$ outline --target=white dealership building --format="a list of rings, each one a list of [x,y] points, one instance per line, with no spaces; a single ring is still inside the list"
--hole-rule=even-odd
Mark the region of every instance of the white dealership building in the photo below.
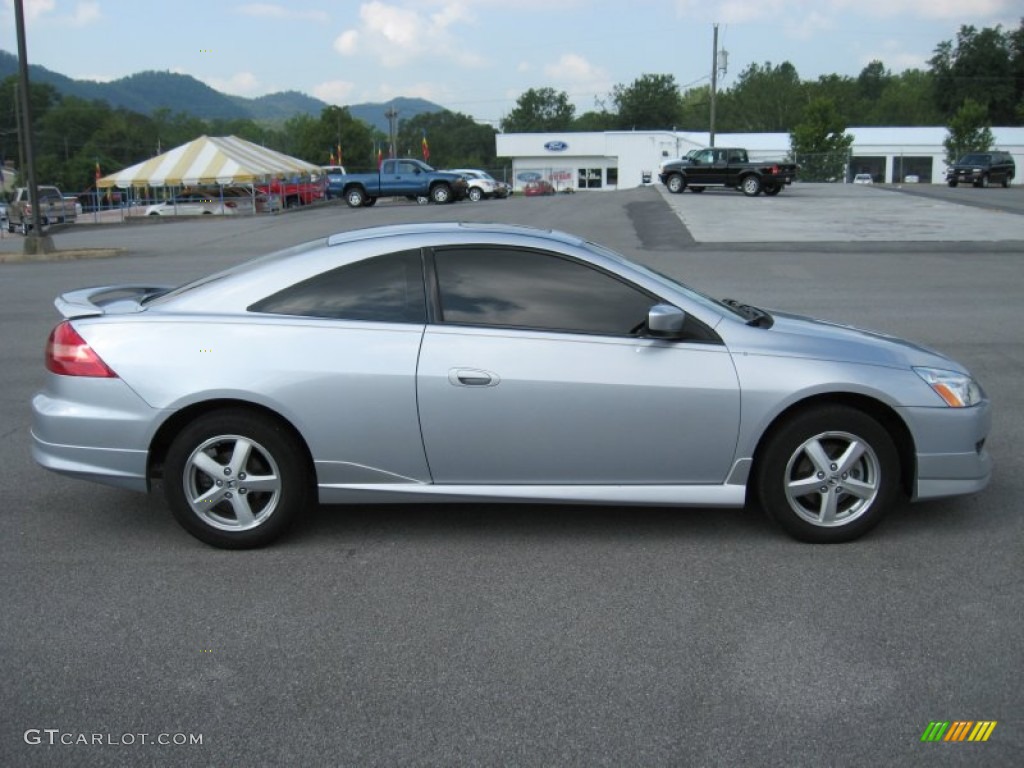
[[[547,180],[558,190],[628,189],[651,181],[656,182],[659,163],[686,155],[689,150],[709,146],[709,133],[670,131],[609,131],[581,133],[509,133],[496,135],[497,156],[512,159],[514,187],[518,191],[531,180]],[[847,182],[859,173],[870,173],[876,183],[944,183],[946,166],[943,142],[949,133],[945,127],[866,127],[846,129],[854,139],[846,175]],[[790,151],[789,133],[740,133],[715,135],[715,146],[747,148],[751,160],[784,160]],[[1015,185],[1024,182],[1024,127],[993,128],[994,148],[1012,153],[1018,169]]]

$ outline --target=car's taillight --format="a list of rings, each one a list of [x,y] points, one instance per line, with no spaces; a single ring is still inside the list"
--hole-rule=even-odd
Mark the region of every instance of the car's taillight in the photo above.
[[[225,201],[225,206],[229,208],[236,208],[238,204],[232,201]]]
[[[45,357],[47,370],[61,375],[108,378],[118,378],[116,373],[110,369],[77,332],[67,320],[55,327],[48,339]]]

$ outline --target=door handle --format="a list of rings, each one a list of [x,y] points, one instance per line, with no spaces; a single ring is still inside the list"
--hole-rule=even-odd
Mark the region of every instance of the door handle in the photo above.
[[[449,371],[448,378],[450,383],[455,386],[480,387],[492,387],[500,383],[500,378],[497,374],[479,369],[461,368],[454,368]]]

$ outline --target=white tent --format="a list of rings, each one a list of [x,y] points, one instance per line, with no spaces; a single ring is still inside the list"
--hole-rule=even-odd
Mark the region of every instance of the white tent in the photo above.
[[[202,136],[190,142],[143,162],[97,180],[99,188],[164,187],[266,183],[275,178],[318,175],[321,171],[317,166],[234,136],[216,137]]]

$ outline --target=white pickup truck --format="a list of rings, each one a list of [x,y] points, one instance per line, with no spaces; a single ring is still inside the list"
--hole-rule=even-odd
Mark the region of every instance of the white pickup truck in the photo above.
[[[74,200],[65,199],[59,189],[53,186],[37,186],[40,209],[40,218],[42,225],[71,223],[77,220],[77,210]],[[14,233],[16,228],[24,234],[28,234],[32,227],[32,213],[28,188],[19,187],[9,205],[7,225],[8,232]]]

